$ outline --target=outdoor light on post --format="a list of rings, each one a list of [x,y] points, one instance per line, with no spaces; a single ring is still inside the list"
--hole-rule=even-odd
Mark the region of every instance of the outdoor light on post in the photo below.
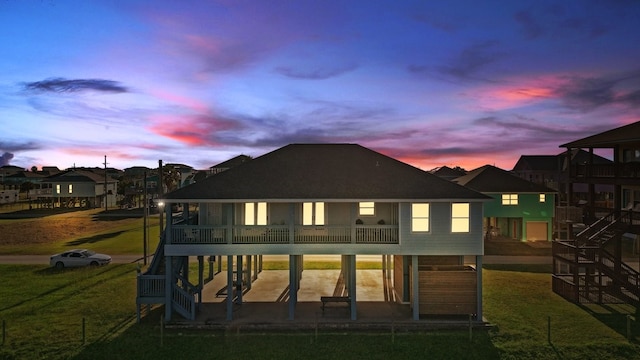
[[[164,226],[163,221],[164,209],[164,205],[165,205],[163,201],[158,201],[159,217],[160,235],[161,237],[162,235],[163,228]]]

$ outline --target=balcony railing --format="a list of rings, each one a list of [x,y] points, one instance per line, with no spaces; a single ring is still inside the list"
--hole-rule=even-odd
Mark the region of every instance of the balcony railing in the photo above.
[[[629,162],[627,163],[597,164],[587,165],[589,164],[579,164],[574,166],[574,171],[573,175],[576,177],[589,178],[589,177],[596,178],[612,178],[616,177],[616,170],[618,171],[617,177],[622,178],[640,178],[640,162]]]
[[[138,275],[137,280],[137,290],[138,297],[143,298],[147,297],[156,298],[161,298],[165,296],[165,281],[166,279],[164,275]]]
[[[173,225],[171,244],[301,244],[317,243],[326,244],[352,243],[363,244],[397,244],[399,240],[398,225],[382,225],[328,226],[308,226],[296,225],[292,227],[285,225],[251,226],[213,226]]]

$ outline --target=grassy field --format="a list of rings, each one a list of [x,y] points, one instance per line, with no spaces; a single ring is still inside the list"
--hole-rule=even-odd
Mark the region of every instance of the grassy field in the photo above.
[[[0,254],[7,255],[28,255],[51,254],[74,248],[90,248],[98,252],[104,252],[111,255],[124,254],[143,254],[143,244],[144,220],[140,211],[112,210],[106,212],[100,209],[78,211],[46,210],[20,211],[9,214],[4,214],[0,218],[0,231],[3,235],[0,239]],[[148,217],[148,236],[150,249],[155,250],[159,239],[158,216]]]
[[[102,359],[125,358],[154,359],[176,358],[281,359],[330,359],[357,358],[380,359],[607,359],[640,359],[640,327],[636,321],[631,322],[632,339],[627,339],[627,314],[634,314],[635,309],[625,306],[575,306],[551,292],[550,265],[486,265],[483,271],[484,317],[495,326],[489,331],[475,331],[470,342],[468,331],[434,331],[419,333],[312,332],[276,333],[163,329],[160,325],[161,309],[156,309],[138,325],[135,318],[135,264],[112,264],[99,268],[57,270],[41,265],[0,265],[3,283],[0,289],[0,319],[3,323],[0,359]],[[38,244],[20,243],[13,239],[0,241],[0,253],[28,254],[38,248],[37,255],[55,250],[85,244],[94,249],[111,253],[141,253],[142,219],[138,217],[105,216],[95,209],[80,214],[47,216],[0,221],[0,225],[17,226],[23,229],[47,229],[46,222],[53,224],[51,241]],[[337,268],[339,263],[319,263],[305,264],[305,268]],[[265,269],[281,269],[287,266],[286,262],[265,263]],[[82,230],[65,228],[71,226],[69,220],[85,226]],[[380,264],[359,262],[360,268],[375,267]],[[149,239],[157,239],[157,223],[150,229],[156,231]],[[530,251],[519,246],[519,251]]]
[[[633,322],[633,338],[631,342],[626,339],[626,314],[634,311],[629,307],[606,308],[599,307],[585,308],[568,303],[551,292],[549,275],[541,266],[496,266],[484,270],[485,317],[496,327],[489,331],[475,331],[471,342],[467,331],[434,331],[423,333],[403,333],[319,332],[273,333],[171,329],[161,330],[159,317],[162,311],[156,310],[139,325],[135,320],[135,264],[113,264],[106,267],[58,271],[42,266],[0,265],[3,281],[0,291],[0,317],[5,325],[3,343],[0,347],[0,359],[40,359],[185,358],[225,356],[231,359],[249,358],[254,359],[298,358],[311,359],[361,358],[380,359],[451,359],[580,359],[587,358],[610,359],[640,359],[640,327]],[[551,343],[548,342],[548,318],[551,318]]]

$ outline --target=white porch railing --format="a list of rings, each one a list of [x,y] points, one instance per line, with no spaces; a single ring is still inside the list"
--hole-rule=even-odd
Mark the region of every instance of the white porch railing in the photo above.
[[[398,227],[394,225],[388,225],[370,226],[356,225],[356,243],[363,243],[370,244],[374,243],[379,244],[393,244],[398,243]]]
[[[226,237],[227,230],[226,227],[203,226],[187,225],[174,225],[171,232],[172,236],[171,241],[176,244],[214,244],[218,243],[222,244],[227,242]]]
[[[345,226],[297,226],[295,229],[295,243],[351,243],[351,227]]]
[[[319,244],[355,243],[360,244],[397,244],[399,240],[398,225],[356,225],[352,227],[348,225],[338,226],[331,225],[319,226],[307,226],[297,225],[293,226],[293,239],[290,235],[291,227],[286,225],[248,226],[239,225],[233,226],[230,235],[227,226],[172,225],[171,244],[286,244],[290,243],[301,244],[311,243]]]
[[[234,226],[233,231],[233,238],[232,242],[235,244],[280,244],[289,242],[289,228],[285,225],[272,225],[268,226]]]

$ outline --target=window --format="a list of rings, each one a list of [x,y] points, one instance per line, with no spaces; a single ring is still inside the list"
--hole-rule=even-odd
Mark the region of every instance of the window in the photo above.
[[[412,232],[429,232],[429,211],[430,211],[428,203],[412,203]]]
[[[518,194],[502,194],[502,205],[518,205]]]
[[[56,194],[60,194],[61,192],[61,188],[60,184],[56,184]]]
[[[455,233],[464,232],[469,232],[469,203],[453,203],[452,206],[451,231]]]
[[[541,203],[545,203],[546,201],[546,195],[544,194],[540,194],[539,197],[539,202]]]
[[[257,203],[245,203],[245,225],[267,225],[267,202],[259,202]]]
[[[324,225],[325,223],[324,202],[304,202],[303,205],[303,225]]]
[[[360,202],[359,205],[359,215],[375,215],[375,203],[373,202]]]
[[[68,193],[71,194],[73,193],[73,186],[74,185],[70,184],[68,186]]]

